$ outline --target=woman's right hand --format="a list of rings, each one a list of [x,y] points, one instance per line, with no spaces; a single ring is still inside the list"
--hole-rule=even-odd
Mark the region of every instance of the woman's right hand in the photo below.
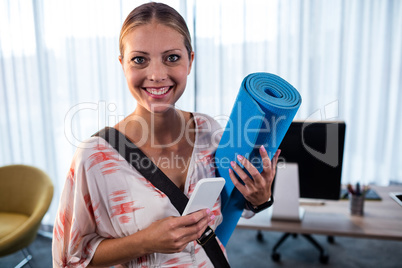
[[[128,236],[119,238],[105,239],[101,242],[97,248],[89,266],[91,267],[106,266],[111,266],[127,262],[145,255],[155,253],[173,253],[180,252],[186,247],[188,243],[197,239],[201,236],[209,224],[215,217],[208,209],[204,209],[185,216],[177,217],[168,217],[157,221],[153,223],[147,228]]]
[[[188,243],[197,239],[202,235],[210,222],[214,219],[215,215],[208,209],[204,209],[185,216],[177,217],[168,217],[157,221],[153,223],[147,228],[143,230],[149,239],[147,244],[145,246],[148,252],[172,253],[181,252],[186,247]]]

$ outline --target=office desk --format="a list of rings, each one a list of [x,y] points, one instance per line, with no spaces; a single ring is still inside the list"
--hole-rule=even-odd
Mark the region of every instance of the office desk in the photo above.
[[[243,228],[261,230],[307,234],[318,234],[332,236],[341,236],[382,239],[397,240],[402,240],[402,207],[389,196],[389,192],[402,192],[402,186],[396,186],[384,187],[372,186],[371,188],[377,192],[383,200],[379,201],[366,201],[364,205],[364,216],[351,216],[349,210],[349,200],[331,201],[325,201],[325,205],[311,205],[303,206],[305,209],[305,214],[302,222],[278,221],[270,219],[271,209],[259,213],[250,219],[241,218],[237,225],[237,228]]]

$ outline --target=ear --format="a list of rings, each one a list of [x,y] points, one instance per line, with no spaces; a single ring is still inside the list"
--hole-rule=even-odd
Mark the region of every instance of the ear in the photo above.
[[[120,54],[118,58],[119,60],[119,61],[122,66],[122,67],[124,71],[124,68],[123,59],[121,55]]]
[[[194,59],[195,54],[194,51],[192,51],[190,57],[189,67],[188,72],[188,76],[190,74],[192,67],[192,66]]]

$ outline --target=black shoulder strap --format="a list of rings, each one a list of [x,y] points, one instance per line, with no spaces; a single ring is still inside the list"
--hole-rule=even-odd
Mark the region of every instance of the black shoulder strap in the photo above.
[[[180,214],[182,214],[188,202],[188,198],[144,153],[123,134],[114,128],[107,127],[92,135],[94,136],[98,136],[104,139],[125,158],[128,163],[130,164],[157,188],[165,193]],[[213,264],[217,268],[223,268],[230,267],[216,239],[214,231],[209,226],[197,241],[204,249]]]
[[[128,163],[130,164],[157,188],[164,192],[169,198],[172,204],[173,204],[180,214],[182,214],[187,204],[188,200],[187,196],[151,161],[142,151],[123,134],[114,128],[107,127],[92,136],[100,136],[104,139],[125,158]]]

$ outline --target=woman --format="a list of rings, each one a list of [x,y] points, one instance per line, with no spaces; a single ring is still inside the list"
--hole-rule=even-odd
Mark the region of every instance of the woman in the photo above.
[[[74,157],[62,195],[54,230],[53,249],[54,267],[99,266],[120,265],[126,267],[213,267],[203,248],[194,240],[200,237],[209,224],[214,230],[222,220],[219,198],[212,210],[201,210],[186,216],[181,216],[163,192],[156,188],[124,159],[103,138],[93,137],[85,142],[85,148],[79,148]],[[199,179],[214,176],[213,155],[219,142],[221,129],[218,123],[207,115],[182,111],[175,108],[175,104],[184,91],[194,58],[189,33],[184,20],[177,11],[164,4],[148,3],[134,9],[128,16],[122,27],[120,37],[120,62],[126,78],[129,90],[137,101],[137,106],[134,112],[118,123],[115,127],[142,150],[167,176],[185,194],[189,197]],[[264,203],[270,198],[270,190],[274,172],[264,147],[259,150],[264,159],[264,171],[260,174],[244,157],[239,159],[253,177],[252,181],[234,162],[232,167],[246,185],[239,183],[231,170],[230,175],[237,188],[254,207]],[[272,164],[276,165],[278,152]]]

